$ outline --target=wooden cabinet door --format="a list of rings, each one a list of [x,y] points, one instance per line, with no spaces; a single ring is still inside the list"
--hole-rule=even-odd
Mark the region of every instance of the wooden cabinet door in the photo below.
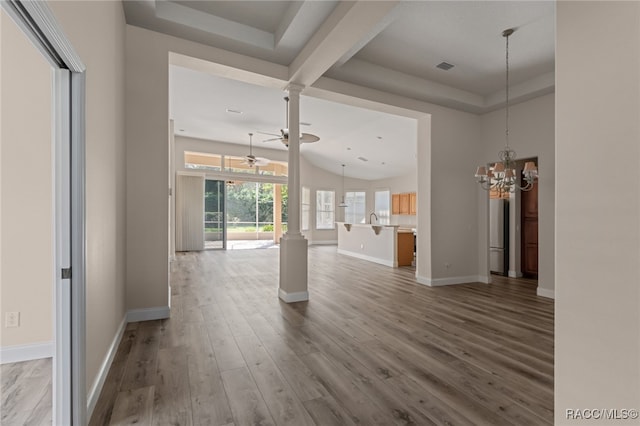
[[[413,257],[414,251],[413,252],[414,244],[413,233],[398,232],[397,237],[397,247],[398,251],[397,256],[398,266],[411,266],[413,261]]]
[[[403,193],[401,194],[400,195],[400,214],[403,215],[408,215],[410,210],[410,201],[409,194],[407,193]]]
[[[531,278],[538,278],[538,185],[536,181],[532,190],[528,191],[523,191],[521,197],[521,227],[522,231],[521,238],[521,265],[523,276]]]
[[[416,215],[417,209],[417,205],[416,194],[417,193],[413,192],[409,194],[410,201],[409,214],[412,215]]]
[[[396,215],[400,214],[400,194],[392,194],[392,215]]]

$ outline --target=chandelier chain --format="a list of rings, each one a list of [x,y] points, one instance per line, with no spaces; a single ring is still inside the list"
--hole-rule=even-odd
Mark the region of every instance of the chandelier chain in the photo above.
[[[506,116],[505,135],[507,151],[509,148],[509,35],[506,35],[506,94]]]

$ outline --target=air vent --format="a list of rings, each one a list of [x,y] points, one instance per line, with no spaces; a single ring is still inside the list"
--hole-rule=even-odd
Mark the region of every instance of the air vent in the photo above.
[[[238,114],[242,114],[243,112],[241,110],[233,108],[227,108],[226,111],[228,113]]]
[[[300,122],[300,125],[303,126],[311,126],[311,123],[305,122]]]
[[[446,71],[447,71],[453,68],[455,66],[451,64],[446,62],[442,62],[435,67]]]
[[[357,157],[357,159],[362,160],[360,161],[367,162],[368,160],[369,159],[362,157]]]

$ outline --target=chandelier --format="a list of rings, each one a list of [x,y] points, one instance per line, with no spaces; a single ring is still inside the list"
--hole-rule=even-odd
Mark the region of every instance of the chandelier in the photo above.
[[[514,192],[518,189],[523,191],[527,191],[531,190],[538,175],[537,167],[533,161],[529,161],[525,162],[522,173],[523,177],[523,186],[519,185],[516,170],[516,152],[509,145],[509,38],[515,30],[513,29],[506,29],[501,33],[506,40],[506,113],[505,139],[506,139],[505,149],[497,153],[500,161],[489,167],[482,166],[478,166],[475,176],[478,182],[483,189],[497,192],[501,194]]]

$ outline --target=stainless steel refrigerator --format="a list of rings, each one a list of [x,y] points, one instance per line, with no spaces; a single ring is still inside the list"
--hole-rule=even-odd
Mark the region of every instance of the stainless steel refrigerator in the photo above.
[[[509,205],[508,200],[502,199],[490,199],[490,223],[489,227],[490,245],[489,249],[490,271],[499,274],[506,276],[508,275],[508,267],[509,263],[508,254],[508,247],[509,225],[508,221],[509,215]]]

